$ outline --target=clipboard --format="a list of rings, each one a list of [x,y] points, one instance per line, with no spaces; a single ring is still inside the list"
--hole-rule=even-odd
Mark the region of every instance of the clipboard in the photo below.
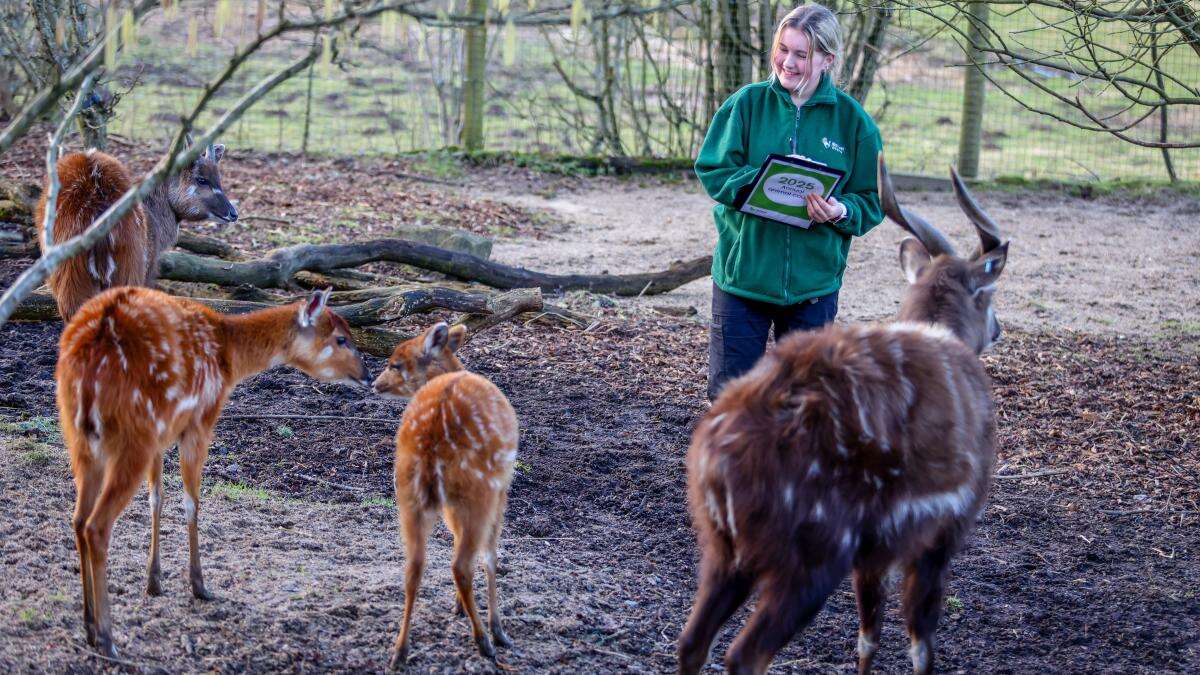
[[[806,229],[812,225],[804,196],[811,192],[819,192],[823,198],[828,198],[845,177],[846,172],[812,160],[774,154],[770,154],[758,171],[750,191],[744,193],[734,205],[738,211],[789,225]]]

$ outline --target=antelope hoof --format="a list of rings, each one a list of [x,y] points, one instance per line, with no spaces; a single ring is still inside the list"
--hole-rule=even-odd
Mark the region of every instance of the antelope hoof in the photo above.
[[[163,592],[161,584],[161,577],[157,574],[150,574],[147,579],[146,592],[148,596],[157,597],[163,595]]]
[[[192,588],[192,593],[194,598],[201,601],[212,601],[216,599],[216,596],[208,591],[202,583],[193,583]]]
[[[507,635],[503,629],[498,626],[492,629],[492,640],[495,646],[502,648],[508,649],[513,646],[513,642]]]
[[[461,618],[465,616],[465,611],[463,607],[462,603],[460,599],[456,597],[454,606],[453,613],[455,617]]]
[[[480,655],[490,660],[495,660],[495,650],[491,641],[486,634],[476,639],[476,641]]]
[[[118,658],[117,651],[112,641],[111,637],[97,636],[95,647],[96,652],[102,656],[110,659],[114,659]]]
[[[408,655],[408,647],[407,644],[402,647],[395,650],[390,658],[388,667],[390,671],[395,671],[403,669],[407,663]]]

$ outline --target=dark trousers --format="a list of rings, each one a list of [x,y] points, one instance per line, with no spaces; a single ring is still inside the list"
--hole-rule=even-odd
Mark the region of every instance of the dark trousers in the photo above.
[[[712,304],[712,322],[710,326],[708,394],[713,401],[727,382],[748,371],[766,351],[767,338],[772,326],[777,343],[786,334],[795,330],[811,330],[820,328],[833,321],[837,311],[838,291],[793,305],[781,305],[746,299],[723,291],[714,284]]]

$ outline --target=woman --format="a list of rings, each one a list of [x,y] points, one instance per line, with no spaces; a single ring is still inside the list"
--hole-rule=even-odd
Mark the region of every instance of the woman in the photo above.
[[[773,325],[776,341],[792,330],[813,330],[833,321],[851,237],[863,235],[883,219],[876,187],[876,160],[882,144],[874,121],[853,98],[836,88],[831,75],[842,63],[842,39],[836,16],[820,5],[806,5],[792,10],[777,26],[771,51],[772,75],[767,81],[749,84],[731,96],[715,114],[694,168],[709,195],[718,202],[713,210],[718,234],[712,272],[714,282],[710,339],[709,398],[715,398],[726,381],[745,372],[764,354],[768,333]],[[806,202],[813,224],[807,230],[739,212],[733,207],[741,191],[749,191],[758,170],[770,153],[801,156],[847,172],[829,199],[810,193]]]

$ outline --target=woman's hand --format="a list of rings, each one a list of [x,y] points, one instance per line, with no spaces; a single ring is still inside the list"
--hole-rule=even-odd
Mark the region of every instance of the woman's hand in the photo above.
[[[847,207],[832,196],[827,200],[823,198],[816,192],[811,192],[806,195],[807,210],[810,216],[814,222],[823,223],[833,222],[839,220],[847,214]]]

